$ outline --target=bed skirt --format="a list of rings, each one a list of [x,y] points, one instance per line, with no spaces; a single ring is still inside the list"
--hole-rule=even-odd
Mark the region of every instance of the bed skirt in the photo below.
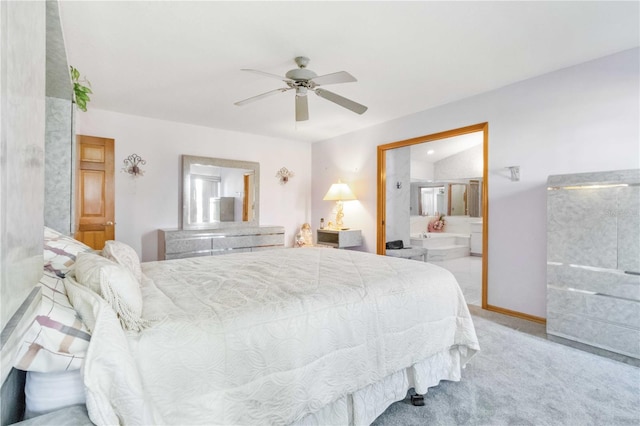
[[[344,396],[314,413],[309,414],[293,424],[297,426],[318,425],[330,424],[335,425],[364,426],[369,425],[391,405],[396,402],[404,399],[408,391],[413,388],[420,394],[426,394],[429,387],[437,386],[441,380],[460,381],[463,362],[461,352],[466,352],[466,348],[456,346],[447,351],[440,352],[410,367],[397,372],[379,381],[348,395]]]

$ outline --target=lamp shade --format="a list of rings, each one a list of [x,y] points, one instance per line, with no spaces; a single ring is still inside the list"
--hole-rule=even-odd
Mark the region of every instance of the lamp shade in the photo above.
[[[329,201],[339,201],[356,200],[355,196],[347,184],[339,182],[332,185],[322,200]]]

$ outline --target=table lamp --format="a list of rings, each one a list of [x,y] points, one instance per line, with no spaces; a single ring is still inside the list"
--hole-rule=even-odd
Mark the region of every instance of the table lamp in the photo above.
[[[335,229],[339,230],[343,229],[343,222],[342,220],[344,216],[343,209],[343,201],[356,200],[355,196],[347,184],[343,183],[339,179],[338,183],[332,184],[330,188],[322,200],[329,201],[336,201],[337,207],[335,227]]]

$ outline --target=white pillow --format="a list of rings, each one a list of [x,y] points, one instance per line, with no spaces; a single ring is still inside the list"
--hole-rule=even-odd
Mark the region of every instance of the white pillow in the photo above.
[[[91,253],[78,253],[75,265],[76,282],[89,288],[103,297],[111,306],[118,316],[123,328],[134,331],[139,331],[147,326],[147,322],[141,318],[143,302],[139,284],[131,271],[125,267],[97,254]]]
[[[142,273],[139,256],[133,248],[126,244],[115,240],[108,240],[105,244],[105,246],[102,251],[102,256],[103,256],[129,269],[138,281],[140,284],[142,281]]]
[[[51,272],[45,270],[39,283],[42,293],[42,298],[38,308],[36,317],[23,337],[14,361],[14,365],[18,370],[43,372],[57,372],[80,369],[85,357],[91,336],[89,329],[72,305],[68,296],[62,279]]]
[[[93,252],[94,250],[83,243],[50,228],[44,226],[44,269],[54,273],[62,277],[71,270],[75,261],[77,254],[81,252]]]

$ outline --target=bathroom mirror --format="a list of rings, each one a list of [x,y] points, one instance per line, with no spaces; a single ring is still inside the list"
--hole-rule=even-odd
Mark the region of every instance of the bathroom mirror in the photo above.
[[[253,162],[197,156],[182,155],[182,229],[200,229],[228,227],[242,225],[259,225],[259,163]]]
[[[412,215],[431,216],[435,216],[439,214],[444,214],[448,216],[458,216],[481,217],[482,207],[482,193],[481,195],[482,181],[481,177],[476,179],[465,179],[447,182],[411,182],[410,210]]]
[[[449,199],[447,215],[452,216],[466,216],[468,211],[467,204],[467,184],[453,183],[448,186],[448,199]]]
[[[435,216],[439,213],[443,213],[446,211],[445,188],[444,186],[420,186],[420,201],[418,214],[424,216]]]
[[[481,217],[482,207],[481,178],[469,179],[462,183],[450,183],[448,186],[448,204],[447,215],[452,216],[458,216]]]

